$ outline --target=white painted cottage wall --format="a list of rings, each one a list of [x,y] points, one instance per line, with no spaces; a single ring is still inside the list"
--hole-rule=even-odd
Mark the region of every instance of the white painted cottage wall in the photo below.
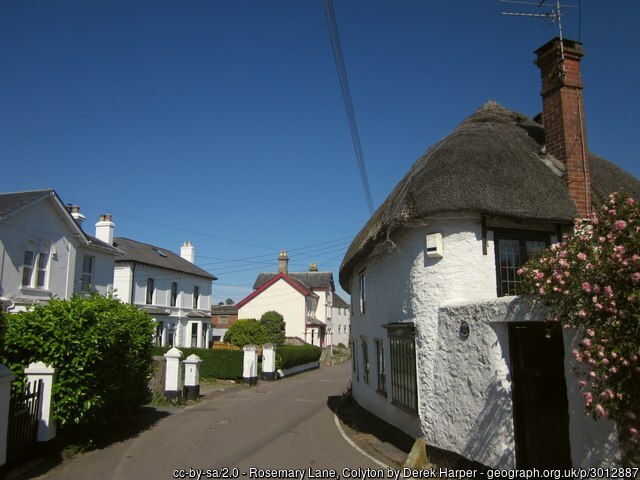
[[[239,319],[253,318],[259,320],[264,313],[268,311],[274,310],[283,315],[286,327],[286,337],[298,337],[304,340],[305,336],[305,321],[306,307],[304,294],[302,294],[281,278],[247,303],[239,308],[238,315]]]
[[[401,235],[386,244],[386,254],[371,257],[354,268],[351,280],[352,310],[352,336],[357,339],[356,358],[361,373],[363,368],[360,338],[367,339],[371,367],[370,384],[364,384],[362,373],[353,379],[353,395],[362,406],[411,435],[424,437],[428,443],[447,449],[489,466],[514,469],[515,461],[507,331],[505,320],[506,304],[515,297],[496,299],[496,269],[492,231],[487,234],[487,255],[482,255],[482,233],[480,219],[477,215],[430,218],[426,226],[404,229]],[[391,405],[391,368],[388,350],[388,335],[382,325],[396,322],[413,322],[416,326],[417,371],[419,419]],[[582,414],[582,399],[576,394],[570,367],[565,364],[570,399],[572,452],[575,466],[586,465],[594,459],[605,460],[597,445],[610,444],[613,437],[611,426],[602,421],[596,428]],[[385,339],[385,364],[388,398],[376,393],[375,338]],[[444,255],[439,260],[425,257],[425,236],[437,232],[443,233]],[[366,314],[360,315],[358,306],[359,290],[357,275],[363,271],[366,279]],[[462,346],[456,336],[462,318],[473,326],[471,338]],[[584,446],[580,435],[589,432],[596,439],[591,446]],[[498,303],[480,308],[486,301]]]
[[[349,341],[349,332],[348,328],[350,324],[350,316],[348,308],[338,308],[334,306],[332,309],[332,344],[337,345],[341,343],[346,346]]]
[[[105,253],[95,249],[91,249],[84,247],[79,247],[76,256],[77,260],[75,265],[74,280],[74,293],[78,293],[82,291],[82,278],[83,260],[85,255],[92,257],[94,260],[91,285],[95,291],[101,295],[106,295],[114,290],[114,255]]]

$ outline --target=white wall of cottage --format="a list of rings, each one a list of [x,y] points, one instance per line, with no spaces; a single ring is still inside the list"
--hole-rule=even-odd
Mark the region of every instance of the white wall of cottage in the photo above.
[[[356,342],[357,373],[353,374],[353,395],[362,406],[411,435],[424,437],[428,443],[492,467],[515,468],[515,457],[507,322],[508,306],[515,297],[497,298],[495,257],[492,231],[487,233],[487,256],[482,253],[482,230],[479,215],[430,218],[423,226],[405,229],[386,245],[385,253],[365,260],[353,270],[351,281],[352,315],[351,330]],[[615,463],[615,429],[610,422],[595,422],[582,414],[583,401],[575,386],[576,381],[570,369],[574,366],[567,348],[565,368],[568,389],[573,466],[599,466]],[[418,402],[419,417],[391,405],[391,367],[387,332],[381,325],[397,322],[413,322],[416,327]],[[377,392],[375,338],[384,340],[387,398]],[[443,233],[444,255],[439,259],[427,258],[425,254],[426,234]],[[359,313],[359,272],[364,272],[366,280],[366,308],[364,316]],[[364,382],[361,340],[368,341],[370,371],[369,384]],[[465,320],[472,326],[472,333],[463,344],[457,334],[461,320]],[[520,317],[508,321],[524,321]]]

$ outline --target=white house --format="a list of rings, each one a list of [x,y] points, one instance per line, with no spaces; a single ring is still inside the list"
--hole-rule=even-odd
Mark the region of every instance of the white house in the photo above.
[[[569,351],[578,339],[575,331],[561,331],[556,323],[545,323],[542,314],[522,304],[514,294],[519,281],[516,271],[533,251],[549,245],[571,227],[573,217],[588,215],[592,204],[602,203],[613,190],[640,196],[639,180],[587,151],[579,63],[582,53],[580,43],[555,39],[536,51],[543,82],[543,126],[495,103],[485,104],[418,160],[356,237],[341,264],[340,283],[352,296],[352,334],[355,360],[352,386],[354,398],[366,409],[417,438],[422,436],[429,445],[494,468],[563,467],[602,467],[620,462],[615,425],[606,419],[595,421],[583,414],[584,404],[573,369],[576,365]]]
[[[211,339],[211,331],[210,327],[211,311],[212,282],[216,277],[194,264],[195,258],[195,249],[190,241],[182,244],[180,256],[164,248],[117,236],[112,243],[125,253],[116,260],[114,279],[115,295],[124,302],[136,305],[150,314],[156,323],[156,344],[160,346],[192,347],[207,348]],[[106,219],[104,229],[113,237],[113,225]]]
[[[333,302],[331,311],[332,329],[332,344],[337,345],[341,344],[345,345],[349,345],[350,327],[350,305],[342,299],[338,294],[334,293],[333,296]]]
[[[67,299],[77,293],[95,291],[103,295],[111,291],[113,284],[113,273],[115,256],[123,254],[118,249],[99,239],[84,232],[81,226],[83,218],[78,207],[65,206],[54,190],[30,191],[0,194],[0,299],[6,311],[20,311],[33,304],[46,302],[53,297]]]
[[[319,272],[317,265],[314,261],[307,272],[288,272],[288,257],[285,251],[281,251],[278,258],[278,273],[260,273],[253,286],[254,291],[244,299],[237,303],[239,319],[253,318],[258,319],[266,312],[273,310],[284,316],[287,337],[296,337],[308,343],[319,346],[324,346],[331,343],[332,321],[331,317],[333,297],[335,289],[332,272]]]

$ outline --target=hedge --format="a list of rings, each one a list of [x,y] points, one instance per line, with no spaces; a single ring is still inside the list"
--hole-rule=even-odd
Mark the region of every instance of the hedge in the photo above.
[[[284,346],[278,346],[276,349],[277,369],[285,369],[312,362],[319,360],[322,352],[322,348],[311,345],[304,345],[300,346],[292,345],[286,345]]]
[[[32,362],[41,361],[56,368],[58,377],[53,386],[53,413],[63,426],[92,427],[105,423],[115,416],[132,411],[149,400],[148,380],[152,372],[152,340],[153,324],[150,316],[131,305],[125,304],[112,297],[94,295],[88,298],[76,296],[69,300],[51,299],[48,304],[6,316],[4,330],[4,348],[0,355],[0,363],[8,366],[21,381],[25,367]]]
[[[177,347],[183,354],[182,360],[195,353],[202,361],[200,365],[200,378],[206,378],[235,379],[243,377],[243,351],[237,350],[209,349]],[[155,356],[163,356],[169,349],[169,347],[155,347],[153,352]]]

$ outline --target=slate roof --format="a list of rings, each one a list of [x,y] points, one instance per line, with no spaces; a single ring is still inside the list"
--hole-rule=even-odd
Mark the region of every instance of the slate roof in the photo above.
[[[238,315],[238,307],[235,305],[213,305],[211,308],[211,315]]]
[[[540,149],[544,143],[544,130],[542,126],[521,114],[505,108],[494,102],[488,102],[466,119],[449,135],[433,146],[416,162],[354,239],[341,264],[339,278],[342,287],[349,291],[349,280],[353,268],[391,234],[404,226],[419,224],[422,219],[436,213],[466,211],[531,220],[570,223],[578,215],[564,180],[543,161],[558,163],[554,158],[546,158]],[[640,180],[605,160],[590,153],[593,202],[599,203],[613,191],[622,189],[635,197],[640,196]]]
[[[45,190],[41,190],[6,193],[0,194],[0,219],[5,217],[8,214],[41,198],[56,194],[53,190],[49,189]]]
[[[121,237],[114,238],[114,246],[123,251],[124,255],[115,259],[116,263],[129,262],[134,262],[162,268],[179,272],[195,275],[217,281],[217,277],[177,255],[169,250],[152,245]]]
[[[331,272],[290,272],[286,275],[298,282],[306,289],[323,289],[332,288],[333,284],[333,277]],[[277,273],[260,273],[253,285],[253,289],[259,289],[273,278],[279,274]]]
[[[333,296],[333,304],[332,302],[333,307],[338,308],[349,308],[349,304],[342,299],[339,295],[334,293]]]

